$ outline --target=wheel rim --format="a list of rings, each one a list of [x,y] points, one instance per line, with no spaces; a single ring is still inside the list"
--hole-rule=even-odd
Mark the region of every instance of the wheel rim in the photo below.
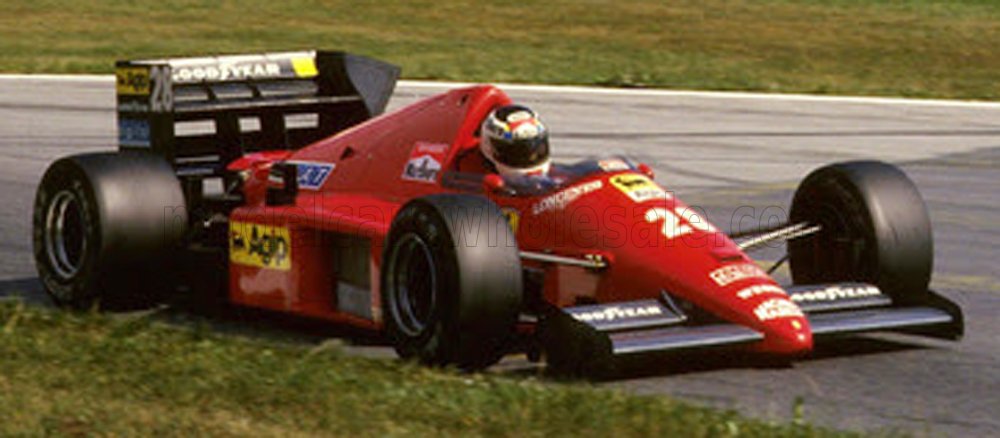
[[[87,245],[82,207],[76,195],[69,191],[63,191],[55,195],[46,212],[44,240],[46,252],[51,266],[56,274],[64,280],[69,279],[77,273],[82,266]]]
[[[861,253],[864,249],[864,240],[856,229],[837,207],[823,204],[818,210],[820,211],[819,220],[822,230],[816,242],[818,246],[814,248],[813,262],[815,267],[821,267],[820,281],[863,280],[865,267],[858,265]]]
[[[414,233],[408,233],[400,238],[393,252],[388,266],[389,278],[388,286],[391,311],[399,329],[408,336],[418,336],[426,330],[436,309],[437,271],[431,251],[426,242]]]

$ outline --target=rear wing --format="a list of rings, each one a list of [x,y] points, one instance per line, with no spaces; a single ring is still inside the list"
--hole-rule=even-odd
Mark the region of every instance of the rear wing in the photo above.
[[[266,150],[297,149],[383,113],[401,70],[393,65],[369,58],[339,52],[309,51],[302,52],[133,61],[121,61],[116,64],[116,88],[120,150],[149,150],[166,158],[181,177],[206,177],[221,174],[227,164],[246,153]]]

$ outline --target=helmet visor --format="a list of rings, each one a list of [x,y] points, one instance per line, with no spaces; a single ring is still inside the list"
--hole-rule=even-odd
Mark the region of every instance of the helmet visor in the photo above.
[[[499,162],[510,167],[523,168],[532,167],[540,164],[549,159],[549,146],[547,136],[537,136],[539,137],[520,139],[492,139],[495,144],[493,148],[495,159]]]

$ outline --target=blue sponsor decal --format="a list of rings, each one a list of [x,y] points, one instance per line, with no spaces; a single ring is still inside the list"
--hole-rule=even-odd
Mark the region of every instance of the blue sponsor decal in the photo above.
[[[321,187],[334,168],[334,164],[326,163],[296,162],[297,170],[297,179],[298,187],[302,189],[316,190]]]
[[[150,147],[150,126],[147,120],[123,119],[119,119],[118,123],[119,139],[120,146],[143,147]]]

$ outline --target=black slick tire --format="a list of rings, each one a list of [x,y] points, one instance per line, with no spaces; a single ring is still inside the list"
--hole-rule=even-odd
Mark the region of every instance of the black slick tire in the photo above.
[[[34,256],[40,279],[46,291],[57,305],[79,309],[97,307],[116,310],[144,307],[161,297],[163,291],[169,289],[171,252],[183,238],[187,225],[185,202],[179,183],[172,169],[163,158],[147,153],[95,153],[70,156],[57,160],[46,171],[37,190],[33,213],[33,234]]]
[[[802,182],[794,195],[790,215],[791,223],[805,222],[823,227],[817,235],[789,241],[789,260],[794,284],[804,284],[855,281],[873,284],[897,302],[917,302],[926,297],[933,264],[933,243],[929,216],[924,201],[912,181],[898,167],[879,161],[855,161],[829,165],[813,171]]]
[[[451,365],[466,370],[478,370],[493,364],[501,358],[514,331],[522,304],[522,275],[518,248],[512,232],[498,207],[486,198],[466,195],[441,194],[418,198],[404,205],[393,221],[386,243],[382,264],[381,295],[386,334],[400,357],[435,366]]]

